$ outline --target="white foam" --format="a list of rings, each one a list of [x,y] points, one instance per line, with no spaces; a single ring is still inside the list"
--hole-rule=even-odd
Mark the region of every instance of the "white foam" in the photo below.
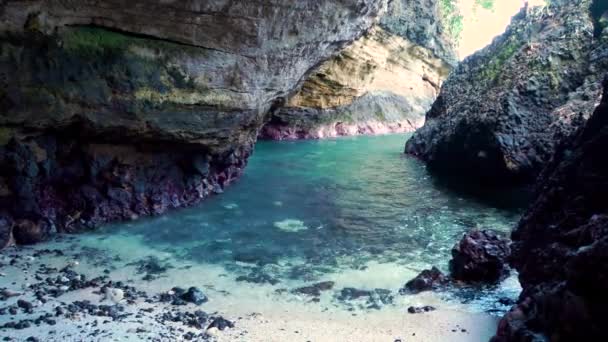
[[[298,232],[306,230],[308,230],[308,228],[304,223],[304,222],[299,220],[293,219],[286,219],[286,220],[274,222],[274,226],[277,228],[287,232]]]

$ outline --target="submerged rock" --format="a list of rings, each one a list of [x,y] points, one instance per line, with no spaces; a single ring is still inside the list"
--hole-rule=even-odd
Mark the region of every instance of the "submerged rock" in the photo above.
[[[4,214],[0,212],[0,249],[4,248],[10,244],[13,238],[13,223],[12,219],[8,214]]]
[[[196,287],[191,287],[187,290],[179,287],[174,287],[169,291],[160,295],[160,301],[165,302],[169,302],[174,305],[185,305],[188,303],[192,303],[198,305],[200,305],[208,301],[208,299],[201,290]]]
[[[507,260],[510,254],[509,240],[501,237],[492,231],[488,230],[474,230],[465,234],[458,244],[456,244],[452,250],[452,257],[450,264],[451,277],[457,280],[468,282],[486,282],[491,283],[499,281],[508,275],[509,271]]]
[[[512,234],[512,265],[519,271],[519,279],[523,289],[517,305],[501,320],[495,341],[551,340],[556,341],[608,341],[606,319],[608,275],[608,203],[604,198],[608,190],[608,155],[605,150],[608,145],[608,74],[604,86],[602,102],[584,127],[560,146],[540,177],[537,187],[537,197]]]
[[[408,281],[403,288],[399,290],[400,294],[405,294],[410,293],[414,294],[425,291],[434,290],[439,288],[448,284],[449,278],[443,274],[440,270],[433,266],[431,269],[424,270],[418,275],[414,278]]]
[[[182,299],[188,302],[193,303],[197,305],[200,305],[208,301],[208,299],[201,290],[196,287],[190,287],[187,292],[182,295],[181,296]]]
[[[334,288],[335,282],[331,281],[322,282],[294,289],[292,292],[296,294],[300,294],[317,297],[321,295],[321,292],[328,291]]]
[[[267,283],[273,285],[280,283],[281,282],[277,279],[263,272],[259,271],[255,271],[248,274],[249,275],[238,276],[236,279],[237,282],[246,282],[258,284],[262,284]]]

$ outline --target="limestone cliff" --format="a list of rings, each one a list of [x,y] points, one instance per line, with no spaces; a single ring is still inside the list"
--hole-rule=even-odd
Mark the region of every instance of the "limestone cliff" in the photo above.
[[[607,46],[600,33],[593,33],[597,23],[590,10],[591,0],[553,1],[548,7],[526,8],[514,17],[506,32],[488,47],[468,58],[454,71],[445,83],[437,100],[427,115],[425,125],[407,142],[406,152],[420,157],[434,170],[458,174],[471,180],[493,182],[531,182],[550,158],[558,141],[570,134],[586,120],[599,100],[600,89],[598,75],[608,69]]]
[[[25,1],[9,0],[0,2],[0,227],[3,242],[12,234],[21,243],[35,242],[55,231],[74,231],[112,220],[129,219],[195,203],[221,189],[241,174],[265,115],[272,106],[293,91],[313,66],[330,57],[367,30],[386,7],[383,0],[298,1],[292,0],[261,0],[165,1],[143,0]]]
[[[278,139],[319,138],[346,135],[411,131],[424,123],[424,114],[430,107],[437,95],[441,84],[448,74],[456,60],[452,42],[445,31],[438,11],[437,2],[433,0],[401,0],[390,2],[387,12],[370,32],[349,46],[337,56],[322,64],[306,79],[300,90],[289,98],[285,106],[275,111],[261,133],[261,138]]]

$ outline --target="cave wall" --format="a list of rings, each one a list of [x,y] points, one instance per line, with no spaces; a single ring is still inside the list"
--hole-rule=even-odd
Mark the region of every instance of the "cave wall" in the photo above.
[[[71,232],[94,227],[102,223],[159,214],[169,209],[193,204],[212,194],[220,192],[241,174],[268,110],[295,89],[314,66],[338,52],[368,30],[387,8],[384,0],[297,1],[293,0],[133,1],[8,0],[0,5],[0,244],[37,242],[56,232]]]
[[[270,121],[260,133],[260,138],[277,140],[333,137],[341,135],[371,134],[412,131],[424,124],[424,115],[437,96],[442,83],[456,63],[453,40],[446,31],[437,0],[400,0],[390,2],[387,11],[368,33],[343,50],[340,54],[317,67],[304,82],[299,91],[289,97],[285,105],[273,112]]]

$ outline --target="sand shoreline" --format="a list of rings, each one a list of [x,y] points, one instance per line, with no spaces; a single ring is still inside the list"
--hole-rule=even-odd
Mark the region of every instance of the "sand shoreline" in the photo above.
[[[487,341],[495,331],[498,317],[482,312],[469,312],[466,305],[445,301],[431,292],[403,298],[395,294],[395,301],[376,309],[368,309],[370,299],[338,302],[334,291],[322,292],[318,298],[295,294],[280,287],[292,288],[298,284],[286,281],[276,286],[238,282],[222,268],[218,266],[187,264],[168,269],[144,282],[138,269],[142,266],[132,262],[151,252],[143,247],[137,248],[133,255],[98,251],[86,245],[86,236],[66,237],[61,241],[29,247],[13,247],[0,252],[0,289],[21,295],[0,300],[0,325],[30,319],[29,327],[0,329],[0,333],[6,341],[98,341],[142,341],[209,340],[226,341],[474,341]],[[159,295],[174,287],[198,286],[210,300],[200,305],[189,303],[178,305],[161,301]],[[84,288],[72,287],[54,298],[51,294],[65,275],[89,281],[95,277],[106,276],[104,280]],[[354,271],[337,275],[333,278],[340,287],[366,282],[363,272]],[[105,295],[103,287],[116,285],[119,280],[125,291],[125,298],[115,303]],[[235,323],[235,327],[222,331],[213,329],[206,335],[206,329],[218,316]],[[418,314],[408,314],[407,305],[433,305],[437,310]],[[108,317],[106,313],[92,314],[101,308],[116,307],[120,309],[116,317]],[[375,265],[368,271],[377,274],[391,272],[388,265]],[[203,323],[191,325],[194,313],[198,310],[206,315]],[[404,275],[397,275],[383,282],[379,280],[369,286],[379,286],[391,281],[397,284]],[[30,313],[17,304],[18,299],[33,304]],[[86,309],[85,300],[96,309]],[[10,307],[17,307],[15,315],[10,313]],[[46,303],[38,301],[43,297]],[[56,312],[58,306],[62,314]]]

